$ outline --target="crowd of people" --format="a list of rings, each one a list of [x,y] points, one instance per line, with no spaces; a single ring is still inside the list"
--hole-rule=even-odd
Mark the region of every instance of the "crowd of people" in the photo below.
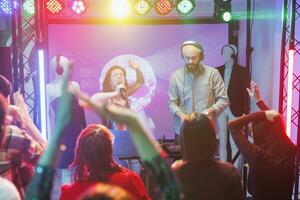
[[[129,96],[141,88],[145,80],[136,62],[129,60],[129,66],[136,71],[136,81],[130,85],[126,82],[126,72],[122,66],[112,66],[106,74],[103,84],[103,91],[91,97],[81,91],[77,85],[69,80],[72,69],[72,63],[66,57],[58,55],[51,60],[57,77],[47,85],[47,106],[49,114],[52,119],[49,140],[45,140],[30,118],[25,102],[20,92],[16,92],[11,99],[12,89],[11,84],[4,76],[0,75],[0,199],[56,199],[67,200],[71,199],[92,200],[102,199],[109,200],[147,200],[151,198],[143,181],[137,173],[120,165],[115,159],[113,145],[114,136],[111,129],[126,130],[130,135],[145,169],[153,175],[158,191],[157,199],[178,200],[182,199],[193,200],[205,199],[220,200],[242,200],[250,197],[254,200],[286,200],[291,199],[295,176],[294,175],[296,147],[286,135],[282,115],[268,107],[261,98],[258,85],[253,81],[248,88],[241,83],[245,74],[243,67],[236,64],[237,48],[231,44],[225,45],[221,51],[225,65],[215,68],[203,64],[204,48],[197,41],[186,41],[179,47],[185,64],[171,75],[168,93],[169,97],[169,110],[174,116],[174,124],[175,142],[181,146],[181,158],[171,164],[165,161],[168,156],[153,139],[152,133],[130,108]],[[238,150],[249,166],[248,184],[242,184],[240,165],[233,165],[230,161],[226,146],[230,144],[235,154]],[[70,178],[60,189],[58,198],[51,193],[56,183],[58,169],[71,169]],[[84,109],[91,109],[101,117],[103,123],[85,125]],[[261,111],[248,114],[244,108],[247,91],[249,96],[254,100]],[[216,124],[219,123],[220,158],[215,158],[218,147]],[[254,138],[252,143],[246,136],[250,134]],[[13,104],[9,103],[13,98]]]

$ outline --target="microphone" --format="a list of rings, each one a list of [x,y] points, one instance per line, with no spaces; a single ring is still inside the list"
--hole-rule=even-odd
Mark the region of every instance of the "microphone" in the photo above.
[[[127,93],[126,88],[121,88],[120,91],[121,97],[126,100],[127,100]]]

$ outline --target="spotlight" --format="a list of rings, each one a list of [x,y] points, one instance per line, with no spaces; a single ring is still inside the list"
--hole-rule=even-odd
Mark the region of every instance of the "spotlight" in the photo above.
[[[7,15],[12,14],[11,6],[12,2],[12,0],[1,0],[0,5],[0,14],[2,14]]]
[[[147,15],[145,14],[149,13],[151,6],[150,2],[148,1],[150,0],[136,0],[133,4],[134,12],[139,15]]]
[[[155,0],[154,3],[154,7],[157,13],[161,15],[165,15],[169,14],[172,10],[173,6],[172,0]]]
[[[60,0],[50,0],[46,1],[46,7],[48,11],[49,14],[53,14],[54,15],[58,14],[63,10],[64,6],[63,2]]]
[[[227,11],[223,13],[222,17],[225,22],[229,22],[230,21],[232,17],[230,12]]]
[[[195,6],[195,1],[193,0],[178,0],[176,6],[177,12],[178,10],[179,15],[184,16],[189,15],[193,10]]]
[[[25,11],[29,14],[33,15],[35,12],[35,7],[34,0],[27,0],[23,3],[23,7],[24,11]]]
[[[75,0],[73,1],[72,2],[71,7],[72,11],[76,13],[77,14],[83,14],[86,10],[86,5],[84,1],[82,0]]]
[[[214,17],[221,21],[228,22],[232,19],[231,8],[231,0],[214,0],[215,4],[214,9]]]
[[[129,14],[130,6],[128,0],[113,0],[111,6],[111,10],[113,15],[118,18],[124,18],[128,16]]]

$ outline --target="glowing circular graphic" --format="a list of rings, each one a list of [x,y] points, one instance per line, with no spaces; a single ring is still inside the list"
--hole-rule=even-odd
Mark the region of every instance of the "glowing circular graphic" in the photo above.
[[[101,91],[105,75],[109,68],[114,65],[118,65],[122,67],[126,70],[126,77],[129,85],[136,81],[136,72],[128,66],[128,61],[131,60],[138,63],[141,71],[142,71],[145,81],[144,85],[136,92],[132,95],[129,98],[130,106],[132,110],[137,112],[138,111],[144,108],[150,103],[152,99],[155,94],[156,88],[156,83],[157,83],[156,79],[152,66],[144,59],[135,55],[122,55],[115,57],[105,64],[105,65],[101,72],[99,82]]]

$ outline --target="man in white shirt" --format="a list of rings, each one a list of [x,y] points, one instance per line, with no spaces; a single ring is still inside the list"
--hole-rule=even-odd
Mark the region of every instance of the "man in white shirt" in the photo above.
[[[171,75],[168,93],[169,97],[168,105],[170,111],[174,116],[175,139],[178,144],[181,124],[186,115],[196,112],[207,114],[210,117],[215,117],[228,106],[229,102],[226,90],[222,78],[216,69],[205,65],[200,62],[204,59],[204,51],[201,45],[195,41],[186,41],[181,46],[182,57],[185,63],[185,66],[177,70]]]

